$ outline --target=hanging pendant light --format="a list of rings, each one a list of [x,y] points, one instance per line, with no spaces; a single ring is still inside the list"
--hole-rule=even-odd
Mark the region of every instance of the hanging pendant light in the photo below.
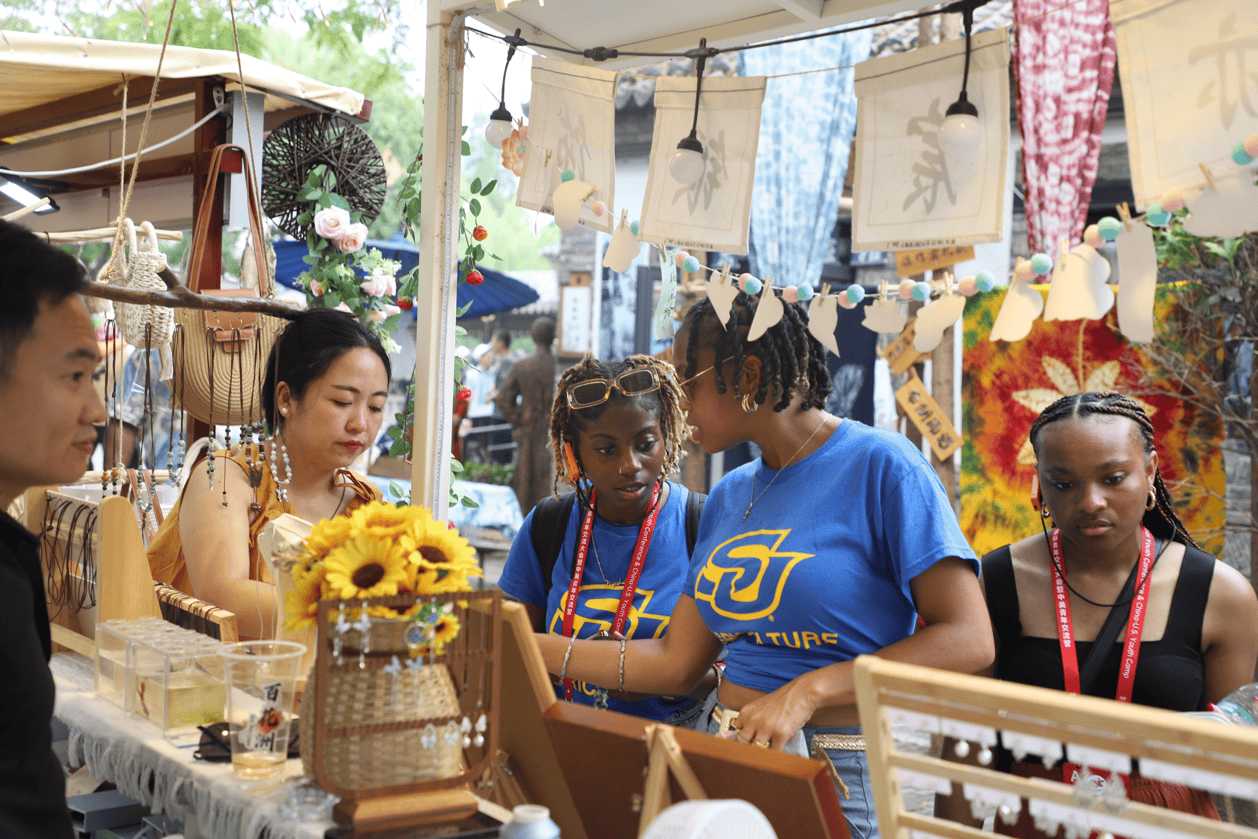
[[[518,45],[524,42],[520,37],[521,30],[517,28],[514,35],[503,40],[510,45],[504,67],[499,106],[491,113],[485,132],[486,141],[496,149],[501,149],[502,143],[508,139],[513,129],[513,115],[505,106],[505,83],[509,64],[516,51]]]
[[[939,143],[946,157],[952,161],[970,161],[976,158],[983,141],[983,134],[976,107],[968,100],[967,91],[972,44],[973,6],[967,6],[963,11],[963,25],[965,32],[965,55],[962,87],[958,99],[947,108],[944,121],[939,133]]]
[[[715,54],[715,50],[708,49],[705,38],[700,40],[700,48],[693,52],[697,62],[697,71],[694,116],[690,133],[679,141],[668,165],[669,172],[673,179],[684,185],[689,186],[698,182],[702,176],[705,168],[704,155],[704,147],[697,137],[697,123],[703,75],[708,56]]]

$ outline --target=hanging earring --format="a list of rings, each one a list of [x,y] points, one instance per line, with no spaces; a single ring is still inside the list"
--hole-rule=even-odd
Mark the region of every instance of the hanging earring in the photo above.
[[[476,732],[473,742],[476,747],[483,747],[485,740],[484,736],[488,725],[487,717],[483,710],[484,700],[485,664],[482,663],[479,669],[479,682],[476,708],[479,714],[474,727]],[[484,652],[485,646],[485,619],[482,615],[481,622],[481,636],[479,649]]]
[[[443,734],[444,745],[449,746],[456,746],[460,740],[460,728],[458,723],[451,719],[444,727]]]
[[[398,680],[402,667],[397,655],[393,655],[390,663],[382,669],[390,675],[390,689],[391,705],[395,711],[398,706]]]
[[[206,448],[207,454],[207,472],[209,483],[209,490],[212,494],[214,490],[214,474],[216,466],[216,457],[215,453],[216,437],[216,426],[211,425],[209,429],[209,441]]]
[[[1155,491],[1151,488],[1149,493],[1149,497],[1146,503],[1146,510],[1152,511],[1157,506],[1157,500]]]
[[[360,670],[366,670],[366,655],[371,651],[371,637],[370,632],[372,624],[368,611],[367,601],[363,599],[359,619],[355,622],[354,627],[359,632],[359,659],[358,666]]]
[[[282,438],[277,435],[273,438],[270,450],[270,467],[275,486],[276,496],[281,505],[287,504],[288,487],[292,479],[290,461],[286,446]],[[284,477],[281,479],[277,464],[277,448],[284,467]]]
[[[580,475],[580,468],[572,445],[570,441],[565,441],[563,445],[563,461],[565,472],[565,476],[568,482],[575,485]]]
[[[350,628],[346,618],[344,601],[339,604],[338,617],[334,629],[334,633],[332,641],[333,645],[333,654],[336,660],[338,666],[343,664],[343,648],[344,636]]]
[[[758,409],[759,405],[755,402],[753,394],[749,393],[742,394],[741,403],[741,407],[745,414],[752,414]]]

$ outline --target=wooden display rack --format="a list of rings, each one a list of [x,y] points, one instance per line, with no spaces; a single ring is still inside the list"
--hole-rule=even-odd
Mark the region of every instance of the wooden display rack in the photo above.
[[[847,827],[828,765],[821,761],[790,755],[584,705],[558,701],[527,618],[519,604],[504,604],[503,684],[502,735],[511,775],[509,794],[547,806],[565,839],[637,839],[661,809],[680,799],[742,799],[761,809],[779,836],[795,839],[849,839]],[[498,804],[521,803],[500,795]]]
[[[405,661],[407,648],[378,644],[374,630],[372,649],[364,653],[365,665],[360,668],[358,650],[346,645],[342,662],[333,661],[331,635],[335,612],[343,602],[347,610],[360,608],[365,601],[326,600],[319,602],[313,692],[315,702],[314,737],[310,745],[312,770],[319,787],[341,798],[334,811],[337,822],[352,825],[355,831],[371,831],[459,820],[485,808],[469,788],[490,771],[491,759],[498,753],[501,640],[501,593],[494,590],[461,592],[418,597],[406,595],[365,600],[367,607],[386,606],[404,610],[418,603],[452,604],[461,626],[459,635],[428,663],[443,666],[465,687],[457,693],[462,714],[475,716],[483,712],[489,720],[483,746],[463,749],[463,770],[448,778],[375,786],[350,786],[335,782],[325,766],[325,751],[330,741],[369,735],[392,734],[413,739],[415,749],[419,749],[420,731],[429,723],[442,726],[452,718],[413,717],[387,722],[360,722],[340,716],[330,723],[327,714],[329,673],[338,672],[382,671],[396,654]],[[466,678],[469,672],[485,672],[485,680]]]
[[[1181,783],[1224,795],[1258,799],[1258,728],[1228,725],[1153,708],[888,661],[865,655],[854,661],[857,702],[866,743],[881,836],[885,839],[906,839],[911,835],[964,839],[990,836],[977,828],[907,811],[900,786],[908,781],[947,793],[954,782],[964,785],[967,798],[976,799],[992,810],[1002,804],[1017,811],[1027,800],[1031,815],[1046,818],[1050,824],[1075,825],[1085,837],[1092,830],[1145,839],[1254,839],[1258,830],[1130,801],[1115,810],[1098,801],[1077,800],[1072,786],[1042,779],[1031,779],[897,750],[891,726],[905,725],[965,740],[994,744],[998,730],[1010,751],[1060,757],[1063,742],[1067,759],[1082,765],[1127,772],[1137,757],[1141,776]]]

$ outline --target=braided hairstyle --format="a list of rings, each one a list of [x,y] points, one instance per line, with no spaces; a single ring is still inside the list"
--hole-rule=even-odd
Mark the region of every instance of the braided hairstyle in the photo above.
[[[560,478],[566,474],[563,447],[565,441],[572,442],[575,451],[578,433],[591,428],[607,408],[614,405],[627,405],[651,412],[657,416],[666,451],[662,474],[666,476],[679,470],[683,444],[689,430],[681,407],[682,393],[676,379],[673,366],[649,355],[634,355],[623,361],[602,362],[587,353],[582,361],[564,372],[558,382],[552,410],[550,440],[555,465],[553,487],[554,494],[558,497]],[[597,405],[579,409],[570,408],[566,394],[573,385],[592,379],[613,379],[626,371],[644,368],[654,369],[660,382],[659,388],[651,392],[626,396],[617,388],[612,388],[609,399]]]
[[[1140,429],[1146,455],[1155,450],[1153,424],[1138,402],[1120,393],[1110,391],[1081,393],[1061,398],[1044,410],[1032,425],[1029,437],[1038,459],[1040,433],[1045,426],[1062,419],[1077,419],[1095,415],[1127,417]],[[1172,499],[1159,470],[1155,468],[1153,485],[1156,503],[1152,509],[1145,512],[1142,523],[1154,535],[1163,539],[1180,541],[1198,547],[1173,509]]]
[[[783,317],[755,342],[748,342],[747,337],[755,311],[754,301],[759,298],[740,291],[732,304],[728,324],[722,325],[709,299],[701,298],[687,313],[680,329],[689,332],[683,380],[693,377],[697,371],[697,350],[699,346],[714,348],[717,364],[715,372],[717,393],[725,393],[727,386],[722,368],[726,359],[733,360],[733,371],[741,371],[748,354],[756,356],[762,362],[759,386],[753,397],[757,405],[764,404],[768,395],[775,392],[780,398],[772,407],[779,412],[788,407],[797,391],[804,396],[800,409],[824,408],[833,387],[829,371],[824,362],[824,348],[809,331],[806,307],[801,304],[783,302]]]

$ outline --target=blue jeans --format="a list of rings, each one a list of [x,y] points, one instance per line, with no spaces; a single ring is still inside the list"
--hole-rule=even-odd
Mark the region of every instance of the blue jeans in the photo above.
[[[849,831],[852,839],[879,839],[871,780],[865,751],[833,749],[826,752],[839,777],[847,788],[846,798],[841,789],[836,788]],[[813,736],[819,734],[858,735],[862,733],[859,726],[822,727],[806,725],[782,747],[784,752],[811,758]],[[716,734],[718,728],[710,709],[720,703],[709,703],[709,711],[705,716],[707,733]]]

